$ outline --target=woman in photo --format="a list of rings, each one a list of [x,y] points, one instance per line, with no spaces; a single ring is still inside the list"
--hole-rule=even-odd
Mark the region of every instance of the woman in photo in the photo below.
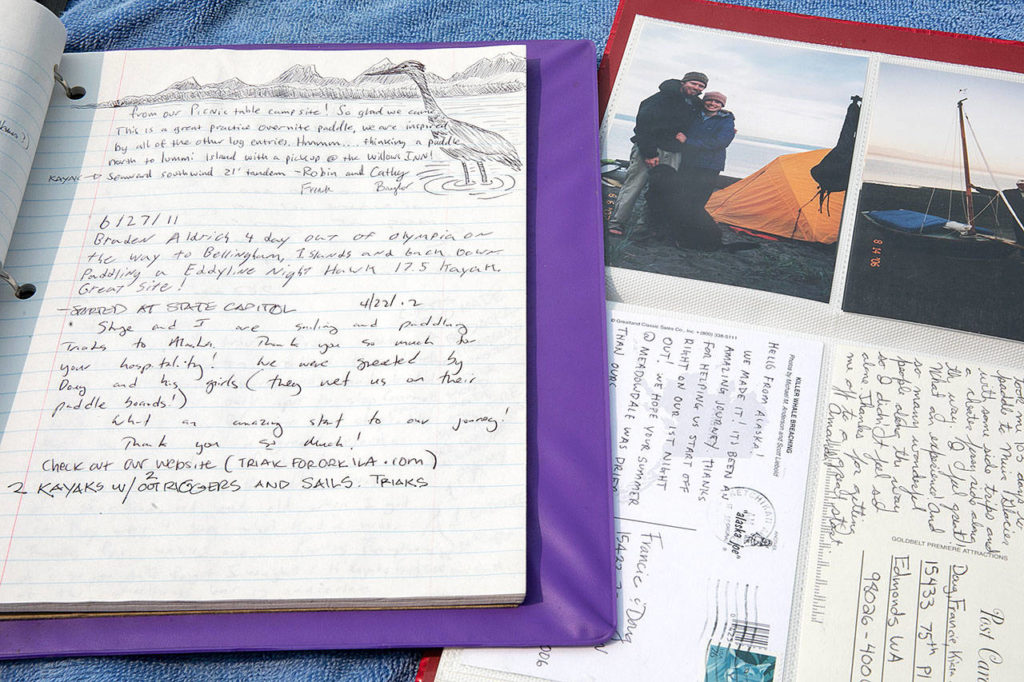
[[[700,116],[690,127],[690,132],[681,139],[688,151],[683,157],[680,171],[683,175],[687,193],[693,202],[693,208],[702,210],[711,194],[717,188],[718,176],[725,169],[726,150],[736,135],[736,121],[732,112],[724,109],[727,99],[723,92],[711,91],[704,94]]]

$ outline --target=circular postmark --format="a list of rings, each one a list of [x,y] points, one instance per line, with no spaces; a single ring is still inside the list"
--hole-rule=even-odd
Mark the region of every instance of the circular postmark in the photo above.
[[[714,521],[716,536],[723,541],[729,550],[738,557],[744,548],[759,547],[770,547],[774,545],[773,534],[775,529],[776,517],[774,506],[764,494],[757,490],[747,487],[732,487],[722,490]]]

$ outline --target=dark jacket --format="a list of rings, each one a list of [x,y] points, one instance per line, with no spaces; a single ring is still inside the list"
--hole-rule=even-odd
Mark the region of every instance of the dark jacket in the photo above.
[[[722,109],[714,116],[704,119],[699,115],[691,127],[684,146],[690,151],[683,156],[682,167],[703,169],[721,172],[725,165],[727,147],[734,139],[736,129],[734,116],[730,111]]]
[[[1002,193],[1010,207],[1011,207],[1018,220],[1024,223],[1024,193],[1020,190],[1015,188],[1002,191]],[[1009,222],[1013,225],[1016,238],[1018,244],[1024,244],[1024,234],[1011,215]]]
[[[646,159],[657,157],[659,150],[670,152],[685,152],[684,146],[674,138],[678,131],[688,135],[690,127],[698,117],[701,107],[700,100],[694,96],[687,96],[681,91],[682,81],[675,79],[670,79],[661,83],[658,92],[642,101],[639,107],[636,119],[635,134],[631,139],[637,146],[642,157]]]
[[[1012,208],[1018,219],[1024,222],[1024,192],[1018,189],[1014,188],[1012,189],[1004,190],[1002,193],[1010,207]]]

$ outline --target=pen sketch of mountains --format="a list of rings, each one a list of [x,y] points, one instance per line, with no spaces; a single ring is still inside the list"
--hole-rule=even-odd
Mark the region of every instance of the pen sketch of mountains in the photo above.
[[[321,76],[313,64],[295,64],[265,84],[249,84],[235,77],[218,83],[202,84],[192,77],[181,80],[154,94],[131,95],[82,107],[110,108],[206,100],[233,100],[266,98],[355,100],[360,99],[402,99],[419,97],[419,90],[400,74],[378,76],[365,74],[386,69],[394,65],[388,58],[369,67],[353,79]],[[451,97],[518,92],[526,88],[526,59],[510,53],[505,53],[492,58],[482,58],[464,70],[445,78],[431,72],[425,74],[433,94],[438,97]]]

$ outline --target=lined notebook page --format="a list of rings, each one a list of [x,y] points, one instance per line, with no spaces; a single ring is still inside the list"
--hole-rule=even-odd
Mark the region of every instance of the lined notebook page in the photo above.
[[[16,220],[20,203],[29,175],[54,83],[53,67],[60,61],[66,38],[64,27],[56,16],[32,0],[11,0],[4,4],[4,19],[0,29],[0,264],[4,261]]]
[[[89,92],[82,103],[54,102],[40,143],[10,257],[42,287],[30,341],[12,322],[27,315],[24,302],[3,306],[4,348],[29,348],[4,355],[4,374],[21,376],[2,438],[0,602],[9,610],[74,603],[79,608],[238,604],[266,600],[300,604],[383,605],[509,602],[521,599],[525,586],[525,49],[506,47],[391,52],[267,51],[166,51],[67,56],[62,68]],[[409,59],[422,64],[426,98],[410,73],[366,77]]]

